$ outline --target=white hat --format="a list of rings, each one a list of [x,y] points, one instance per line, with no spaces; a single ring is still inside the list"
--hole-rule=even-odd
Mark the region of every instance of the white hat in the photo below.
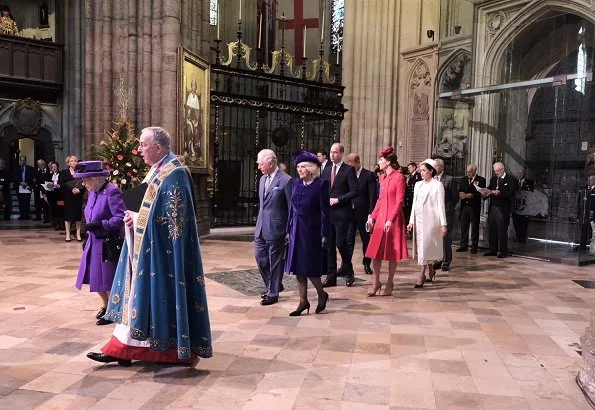
[[[427,159],[423,161],[422,164],[426,164],[431,166],[435,170],[437,170],[437,164],[435,160],[431,159]]]

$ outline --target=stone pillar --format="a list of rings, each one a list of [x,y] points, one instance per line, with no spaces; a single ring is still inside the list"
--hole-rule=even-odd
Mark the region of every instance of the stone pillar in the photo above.
[[[589,401],[592,406],[595,401],[595,312],[591,312],[590,325],[586,330],[584,335],[580,339],[580,343],[582,347],[582,367],[576,379],[577,383]]]
[[[128,2],[123,6],[116,2],[86,2],[84,13],[85,36],[84,109],[84,149],[88,149],[89,145],[100,140],[118,118],[116,103],[112,86],[122,72],[128,86],[133,88],[134,95],[128,116],[134,125],[140,128],[152,125],[164,126],[172,135],[177,135],[177,93],[178,47],[182,45],[209,60],[209,3],[201,0],[153,0],[142,2]]]
[[[400,17],[401,1],[387,0],[373,0],[364,2],[358,1],[345,3],[345,24],[342,80],[345,87],[344,104],[348,110],[342,125],[341,140],[347,151],[354,151],[360,154],[364,167],[371,167],[376,161],[376,155],[379,148],[393,143],[397,129],[398,85],[399,61]]]
[[[55,130],[61,133],[62,144],[55,147],[56,159],[61,167],[65,166],[64,161],[65,157],[72,154],[82,157],[84,153],[83,103],[83,62],[85,58],[84,39],[84,26],[83,22],[84,8],[79,1],[65,0],[59,13],[64,16],[64,27],[60,35],[62,39],[67,38],[64,42],[64,67],[63,74],[64,88],[61,114],[62,118],[62,125],[61,130]]]

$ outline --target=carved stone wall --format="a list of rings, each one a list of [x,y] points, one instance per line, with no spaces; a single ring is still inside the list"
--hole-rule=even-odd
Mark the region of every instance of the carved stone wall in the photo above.
[[[433,121],[434,117],[434,107],[435,83],[437,68],[437,46],[430,46],[411,49],[403,53],[409,72],[406,102],[406,116],[405,128],[400,134],[401,138],[406,135],[406,153],[405,157],[407,162],[412,161],[420,162],[427,158],[432,150],[434,135]]]
[[[133,88],[134,95],[130,108],[129,119],[139,128],[154,125],[162,126],[175,135],[177,120],[177,51],[180,44],[197,54],[209,58],[209,2],[198,0],[154,0],[146,2],[86,2],[84,12],[84,46],[85,50],[84,93],[84,148],[97,141],[111,128],[118,115],[113,88],[121,73],[127,85]]]

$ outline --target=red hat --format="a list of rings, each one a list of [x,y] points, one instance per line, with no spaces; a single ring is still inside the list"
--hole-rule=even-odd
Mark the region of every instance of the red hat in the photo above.
[[[388,146],[378,153],[378,158],[386,158],[388,155],[393,154],[394,154],[394,149],[392,146]]]

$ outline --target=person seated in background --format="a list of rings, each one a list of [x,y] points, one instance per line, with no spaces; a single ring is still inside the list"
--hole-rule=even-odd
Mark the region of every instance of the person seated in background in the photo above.
[[[0,14],[0,34],[7,35],[16,35],[18,32],[18,26],[11,13],[9,6],[6,5],[2,7]]]

